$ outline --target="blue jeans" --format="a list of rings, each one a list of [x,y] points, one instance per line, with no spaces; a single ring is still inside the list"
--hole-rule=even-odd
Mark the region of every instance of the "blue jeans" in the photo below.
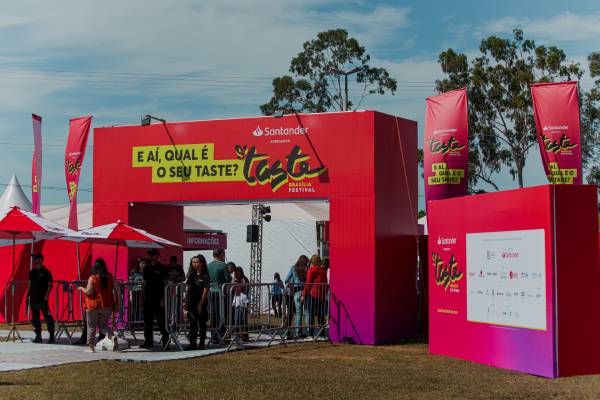
[[[295,322],[294,327],[292,330],[293,335],[297,335],[302,333],[302,311],[301,292],[297,292],[292,296],[294,297],[295,311]]]

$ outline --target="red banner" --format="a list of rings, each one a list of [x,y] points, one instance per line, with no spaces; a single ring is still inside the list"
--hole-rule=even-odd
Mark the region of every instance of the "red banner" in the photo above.
[[[69,221],[68,228],[78,230],[77,211],[77,205],[76,201],[78,184],[82,165],[85,153],[92,117],[90,116],[71,119],[69,133],[65,155],[65,171],[68,195],[70,203]]]
[[[467,93],[465,88],[427,98],[427,103],[425,127],[425,137],[423,149],[424,163],[425,193],[426,201],[462,196],[468,194],[468,124]]]
[[[544,83],[531,85],[531,89],[538,140],[545,171],[549,182],[553,184],[582,184],[582,171],[580,137],[580,115],[577,82],[564,82],[562,83]]]
[[[42,182],[42,142],[41,129],[42,117],[34,114],[32,114],[32,119],[34,143],[34,150],[32,158],[32,177],[31,181],[32,189],[32,210],[35,214],[40,215],[41,194]]]

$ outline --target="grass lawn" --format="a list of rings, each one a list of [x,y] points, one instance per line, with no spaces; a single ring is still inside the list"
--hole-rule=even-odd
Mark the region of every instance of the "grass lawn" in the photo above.
[[[191,399],[207,397],[214,399],[315,399],[319,398],[420,399],[600,399],[600,376],[589,376],[552,380],[514,373],[467,362],[429,355],[425,344],[418,344],[371,347],[317,343],[238,352],[188,360],[148,363],[104,361],[15,372],[0,373],[0,399],[96,398],[101,399],[152,399],[156,398]]]

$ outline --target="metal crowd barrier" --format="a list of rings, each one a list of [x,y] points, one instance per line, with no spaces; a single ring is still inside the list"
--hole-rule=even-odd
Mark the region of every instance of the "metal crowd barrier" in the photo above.
[[[272,292],[273,284],[261,283],[259,284],[242,284],[230,285],[227,292],[226,301],[229,313],[229,322],[227,326],[227,333],[230,340],[228,350],[234,345],[243,347],[245,342],[256,342],[264,338],[268,339],[268,347],[278,338],[280,344],[284,344],[289,340],[296,340],[311,337],[314,342],[320,337],[327,337],[328,333],[329,309],[329,301],[330,293],[328,284],[289,284],[281,297],[281,314],[279,310],[279,304],[273,308],[273,296]],[[255,310],[249,309],[250,301],[248,296],[258,292],[265,303]]]
[[[288,283],[285,289],[284,296],[285,322],[284,320],[285,329],[280,343],[284,344],[288,339],[296,342],[300,339],[304,339],[310,336],[314,342],[320,337],[327,338],[329,333],[329,315],[330,293],[329,284],[318,283],[312,284],[299,283],[299,284]]]
[[[180,338],[183,337],[189,337],[189,323],[188,316],[184,308],[188,288],[185,282],[180,283],[168,283],[165,287],[164,301],[165,307],[165,326],[169,336],[167,343],[163,346],[163,350],[167,349],[172,341],[180,350],[184,350]],[[211,285],[207,301],[207,340],[211,343],[223,345],[225,337],[224,338],[225,325],[223,319],[224,314],[223,288],[216,285]]]
[[[330,291],[328,284],[287,284],[281,295],[273,295],[273,283],[258,283],[254,284],[239,284],[211,285],[207,307],[207,344],[211,343],[231,349],[234,345],[244,347],[247,342],[267,341],[267,347],[276,342],[282,344],[310,337],[314,340],[328,335],[329,306]],[[73,334],[84,326],[83,294],[75,288],[86,285],[86,281],[55,281],[52,288],[50,309],[55,317],[57,339],[64,333],[72,343]],[[127,331],[136,339],[135,333],[143,330],[144,325],[143,310],[143,284],[139,282],[119,282],[121,289],[121,307],[113,315],[112,327],[122,338]],[[189,335],[189,324],[184,305],[187,288],[186,283],[167,283],[164,291],[165,325],[169,339],[163,350],[173,343],[182,351],[183,347],[181,339]],[[6,340],[22,339],[16,326],[30,323],[30,313],[27,304],[28,281],[15,281],[6,286],[4,297],[4,315],[11,328]],[[262,302],[255,308],[250,307],[251,297],[258,295]]]
[[[5,321],[10,324],[11,327],[6,338],[7,342],[11,340],[15,342],[17,338],[22,342],[24,342],[17,328],[18,325],[28,324],[30,320],[29,315],[28,298],[28,281],[13,281],[6,284],[4,296],[4,313]]]
[[[143,284],[138,281],[129,281],[125,282],[119,282],[121,287],[121,295],[120,308],[117,312],[116,330],[121,337],[124,337],[124,332],[129,332],[136,341],[137,339],[136,332],[143,332],[144,326],[143,307],[144,295]]]
[[[77,286],[84,286],[88,281],[75,281],[71,282],[65,281],[53,281],[54,300],[54,314],[56,329],[55,335],[56,339],[60,338],[64,332],[70,343],[73,343],[73,335],[78,329],[83,333],[84,321],[83,296],[81,291],[77,290]]]

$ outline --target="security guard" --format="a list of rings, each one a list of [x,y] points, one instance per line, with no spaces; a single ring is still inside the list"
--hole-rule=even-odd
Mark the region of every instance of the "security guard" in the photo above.
[[[156,249],[148,250],[149,262],[146,266],[143,273],[144,279],[143,283],[144,289],[144,307],[143,311],[144,317],[144,333],[145,341],[141,347],[150,349],[154,347],[153,334],[154,321],[156,318],[162,337],[162,342],[164,346],[168,340],[168,334],[165,327],[165,314],[164,295],[165,281],[168,277],[167,272],[167,267],[159,261],[160,252]]]
[[[54,320],[48,305],[49,296],[52,288],[52,275],[48,269],[43,265],[44,256],[40,253],[36,253],[31,255],[33,267],[29,274],[28,293],[28,299],[31,312],[32,324],[34,328],[35,337],[33,343],[42,343],[41,331],[40,312],[41,311],[48,329],[49,337],[48,343],[55,343],[55,329]]]

